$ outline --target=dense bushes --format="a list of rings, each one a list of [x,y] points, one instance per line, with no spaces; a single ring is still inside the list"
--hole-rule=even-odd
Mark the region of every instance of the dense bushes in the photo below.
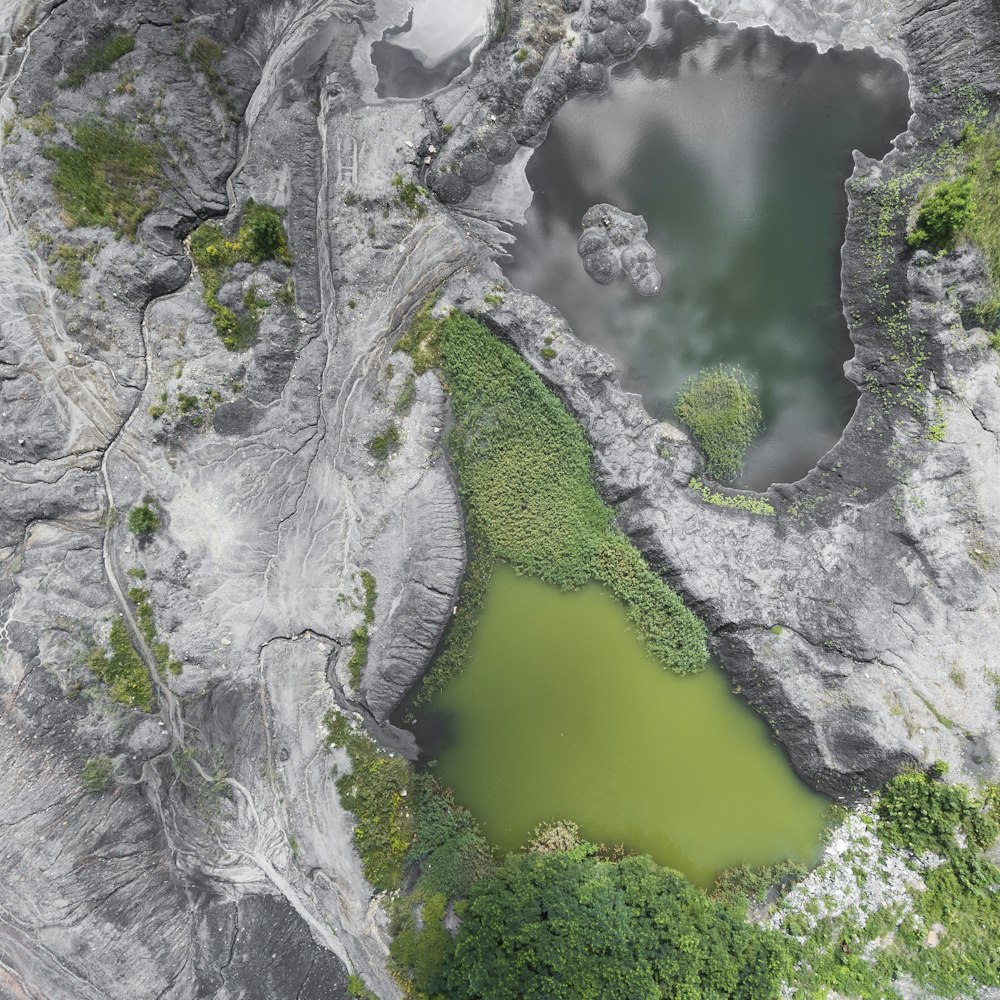
[[[365,877],[379,890],[397,889],[401,886],[406,856],[412,845],[414,824],[409,801],[412,774],[406,761],[382,751],[366,733],[354,729],[346,717],[332,709],[324,718],[327,745],[346,749],[353,770],[337,780],[336,785],[342,805],[356,815],[354,838]]]
[[[707,460],[707,473],[713,480],[726,481],[734,479],[742,472],[745,452],[761,428],[762,416],[757,394],[742,371],[735,367],[720,365],[702,371],[684,384],[675,406],[675,414],[691,431]]]
[[[202,280],[204,301],[212,314],[214,326],[228,350],[242,350],[251,346],[256,338],[260,313],[269,304],[253,291],[244,300],[244,312],[239,315],[219,302],[217,296],[227,276],[229,267],[242,262],[256,264],[272,259],[291,264],[281,212],[276,208],[256,203],[251,198],[244,208],[241,224],[235,239],[230,240],[217,224],[205,222],[189,238],[190,253]]]
[[[508,856],[496,876],[480,884],[471,894],[461,927],[445,959],[447,995],[451,1000],[528,1000],[541,997],[574,1000],[608,1000],[612,998],[733,998],[761,1000],[776,996],[788,960],[779,937],[747,924],[739,913],[709,899],[676,873],[659,867],[647,857],[629,857],[617,862],[597,859],[581,847],[577,851]]]
[[[939,250],[952,248],[956,237],[969,223],[973,214],[973,183],[967,175],[955,179],[942,182],[933,187],[922,199],[914,228],[909,234],[908,241],[913,248],[928,247]]]
[[[632,626],[653,655],[677,672],[700,671],[707,659],[705,632],[702,623],[645,563],[628,541],[612,525],[612,512],[600,500],[591,480],[590,450],[577,423],[518,354],[472,317],[455,312],[435,325],[426,312],[418,316],[418,332],[412,331],[400,344],[413,350],[421,366],[439,359],[455,419],[448,443],[467,514],[469,530],[478,548],[477,561],[504,560],[520,571],[566,589],[575,589],[594,579],[603,582],[625,606]],[[477,569],[478,577],[488,579],[488,571]]]
[[[89,119],[69,129],[75,147],[50,145],[43,149],[43,155],[55,163],[52,185],[68,226],[108,226],[119,236],[135,237],[139,223],[157,204],[166,180],[161,167],[164,151],[159,142],[144,142],[137,138],[133,127],[115,119],[104,121]]]
[[[88,660],[88,665],[94,674],[109,687],[110,698],[122,704],[137,707],[147,712],[152,710],[154,700],[153,683],[148,670],[133,645],[123,618],[118,617],[112,622],[108,649],[98,647],[92,650]]]
[[[415,778],[416,804],[416,823],[414,844],[409,856],[410,861],[419,864],[421,874],[419,884],[421,891],[441,894],[448,898],[464,897],[475,884],[493,873],[497,864],[494,851],[481,832],[474,818],[466,809],[455,802],[451,790],[440,786],[430,775],[424,774]]]

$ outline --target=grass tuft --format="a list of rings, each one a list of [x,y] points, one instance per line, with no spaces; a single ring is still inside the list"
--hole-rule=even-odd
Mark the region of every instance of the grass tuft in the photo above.
[[[762,416],[757,393],[746,376],[738,367],[719,365],[705,370],[687,380],[680,392],[675,407],[675,414],[691,431],[707,460],[706,473],[717,481],[728,481],[736,478],[742,471],[746,450],[761,428]]]
[[[83,55],[73,66],[64,80],[58,85],[63,88],[77,89],[92,75],[109,70],[116,61],[133,51],[135,47],[134,35],[121,33],[104,39],[100,39],[91,44]]]
[[[165,153],[159,142],[147,142],[136,138],[134,127],[116,119],[105,121],[89,119],[69,130],[75,146],[48,145],[42,150],[43,156],[55,163],[51,183],[68,227],[87,226],[106,226],[118,235],[134,239],[140,222],[155,208],[167,181],[160,166]]]

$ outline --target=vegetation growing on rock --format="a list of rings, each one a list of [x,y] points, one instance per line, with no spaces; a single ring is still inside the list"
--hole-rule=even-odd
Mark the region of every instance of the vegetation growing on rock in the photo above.
[[[437,322],[425,308],[399,346],[410,351],[417,369],[440,365],[455,419],[448,446],[458,477],[470,534],[472,594],[463,589],[462,599],[484,594],[492,560],[505,560],[517,570],[566,589],[576,589],[593,580],[602,581],[625,606],[630,623],[652,656],[678,673],[699,671],[708,659],[704,626],[612,524],[613,512],[600,501],[590,475],[590,449],[579,426],[527,363],[475,318],[456,312]],[[450,642],[471,640],[472,625],[456,622]],[[454,671],[464,659],[464,649],[444,661],[446,670]],[[462,613],[475,617],[476,607],[465,607]]]
[[[743,372],[738,367],[719,365],[702,371],[685,382],[675,404],[675,414],[690,430],[707,461],[706,470],[709,477],[721,481],[731,481],[741,473],[746,451],[761,428],[762,416],[757,393]]]
[[[61,87],[75,89],[79,88],[87,78],[94,74],[107,71],[118,60],[135,49],[135,39],[132,34],[118,33],[106,38],[98,39],[89,46],[86,51],[70,70],[64,80],[59,83]]]
[[[75,146],[49,145],[42,150],[43,155],[55,163],[51,183],[68,227],[87,226],[107,226],[118,236],[135,237],[139,224],[157,205],[166,181],[161,165],[165,154],[160,142],[137,139],[134,127],[117,119],[101,120],[92,118],[68,129]]]
[[[153,683],[149,673],[130,639],[124,620],[119,616],[112,622],[108,648],[97,647],[90,654],[88,665],[94,674],[108,686],[110,697],[121,704],[137,707],[146,712],[151,711],[154,703]]]
[[[985,852],[994,846],[1000,825],[999,796],[994,786],[978,797],[963,787],[945,785],[924,773],[906,773],[892,780],[877,797],[874,808],[850,815],[823,863],[782,901],[768,923],[784,932],[796,963],[789,982],[805,997],[822,997],[832,990],[849,997],[901,997],[900,979],[904,976],[938,997],[969,996],[988,986],[1000,986],[1000,893],[1000,868]]]
[[[105,791],[112,785],[114,769],[112,761],[106,756],[101,756],[88,758],[81,771],[81,781],[86,791],[95,794]]]
[[[343,806],[356,815],[354,838],[365,876],[378,890],[398,889],[402,882],[405,862],[413,840],[414,821],[411,809],[411,771],[407,762],[382,750],[367,734],[354,728],[347,717],[333,709],[324,718],[326,744],[345,749],[351,762],[352,771],[338,778],[336,785]]]
[[[176,675],[182,673],[182,664],[171,654],[168,642],[158,639],[153,608],[149,593],[145,588],[134,586],[128,590],[128,597],[135,607],[139,628],[156,661],[157,667],[161,675],[166,671]]]
[[[246,290],[241,315],[220,303],[217,297],[231,267],[238,263],[259,264],[267,260],[276,260],[285,264],[292,263],[281,213],[278,209],[257,203],[251,199],[245,206],[241,223],[235,239],[230,240],[218,225],[206,221],[192,233],[189,242],[192,258],[202,280],[204,302],[213,316],[213,323],[226,348],[234,351],[249,348],[255,342],[261,313],[268,303],[260,298],[252,285]]]
[[[364,592],[363,613],[363,622],[353,629],[350,636],[352,652],[348,662],[348,671],[353,688],[357,690],[360,685],[362,674],[367,661],[370,636],[370,627],[374,621],[374,608],[377,597],[377,585],[373,574],[367,570],[361,570],[360,575]]]

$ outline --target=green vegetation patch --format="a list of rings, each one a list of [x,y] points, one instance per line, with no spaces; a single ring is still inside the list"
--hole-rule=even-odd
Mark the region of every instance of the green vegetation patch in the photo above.
[[[399,449],[401,441],[398,425],[392,420],[380,434],[376,435],[369,441],[367,446],[372,456],[381,461],[385,461]]]
[[[906,773],[890,781],[879,795],[871,813],[860,817],[850,851],[826,861],[806,884],[818,883],[790,907],[783,903],[781,924],[797,961],[790,983],[806,997],[826,997],[831,990],[843,995],[878,998],[912,995],[913,989],[900,986],[900,979],[910,979],[933,996],[950,998],[978,994],[983,987],[1000,987],[1000,868],[984,853],[994,845],[999,830],[997,789],[991,786],[979,797],[962,787],[943,784],[925,773]],[[822,886],[842,883],[846,873],[855,882],[859,908],[843,909],[844,888],[825,894]],[[877,879],[882,887],[868,887],[869,878]],[[880,898],[888,902],[874,907],[870,900]]]
[[[643,643],[661,663],[680,673],[699,671],[708,659],[704,626],[675,593],[647,566],[638,552],[612,524],[613,512],[600,501],[590,477],[590,450],[577,423],[524,360],[473,317],[454,312],[440,323],[434,345],[420,343],[419,351],[439,354],[455,420],[448,443],[466,510],[470,536],[478,539],[489,558],[509,562],[515,569],[566,589],[576,589],[595,579],[605,584],[625,606],[630,623]]]
[[[394,406],[395,415],[402,416],[408,415],[412,407],[415,397],[415,375],[411,372],[406,375],[398,397]]]
[[[157,663],[157,668],[162,676],[166,670],[175,675],[182,673],[182,664],[171,654],[168,642],[158,639],[153,606],[148,592],[145,588],[134,586],[128,590],[128,598],[135,607],[139,628]]]
[[[411,181],[405,181],[400,173],[396,173],[390,182],[397,192],[397,199],[400,205],[415,212],[419,218],[427,214],[426,200],[429,196],[427,190]]]
[[[107,71],[118,60],[135,49],[135,39],[133,35],[124,33],[97,40],[92,43],[80,59],[76,61],[64,80],[58,86],[65,88],[78,89],[90,75]]]
[[[132,507],[127,518],[127,526],[129,531],[140,537],[147,537],[154,533],[160,526],[160,519],[157,509],[150,503],[144,502]]]
[[[705,370],[686,381],[679,394],[675,407],[675,414],[690,430],[706,458],[708,476],[719,481],[730,481],[742,472],[746,450],[762,427],[762,415],[757,393],[742,370],[735,366],[719,365]]]
[[[255,286],[248,287],[240,314],[220,303],[217,296],[232,266],[242,262],[257,264],[273,259],[287,265],[292,263],[281,211],[273,207],[256,203],[251,198],[245,206],[240,226],[235,239],[230,240],[218,225],[207,222],[198,227],[188,240],[192,258],[202,280],[204,301],[212,315],[213,324],[227,349],[234,351],[247,349],[255,342],[261,314],[269,303],[259,297]],[[294,299],[294,285],[291,294]]]
[[[74,297],[80,294],[83,283],[84,265],[92,264],[97,251],[96,245],[78,246],[66,243],[57,243],[49,257],[49,264],[56,268],[54,283],[58,289]]]
[[[948,250],[953,248],[958,235],[969,223],[973,214],[973,200],[974,190],[971,178],[966,175],[951,180],[940,182],[928,190],[921,199],[914,228],[908,235],[908,243],[915,248],[925,247],[937,250]]]
[[[118,236],[134,238],[139,224],[157,205],[166,180],[161,166],[165,153],[159,142],[147,142],[136,138],[134,127],[116,119],[105,120],[90,119],[69,129],[75,145],[71,147],[51,145],[41,150],[44,156],[55,163],[52,179],[53,190],[62,208],[67,226],[107,226]]]
[[[112,700],[128,706],[138,707],[145,712],[151,711],[154,703],[153,681],[141,658],[132,643],[123,619],[119,617],[112,622],[108,648],[94,648],[88,659],[88,665],[94,674],[109,687]]]
[[[417,775],[414,781],[416,796],[416,822],[414,843],[407,860],[420,866],[419,892],[444,895],[448,899],[466,896],[475,885],[496,871],[497,860],[493,849],[483,835],[476,821],[469,811],[456,803],[451,790],[441,786],[430,774]]]
[[[724,494],[713,490],[706,484],[696,477],[692,477],[688,485],[700,494],[703,502],[728,509],[741,510],[764,516],[775,516],[776,512],[774,507],[768,500],[744,494]]]
[[[410,806],[412,775],[409,763],[385,752],[365,733],[354,729],[346,716],[332,709],[324,718],[327,745],[346,749],[353,771],[338,778],[336,785],[342,805],[356,815],[354,838],[365,877],[379,890],[397,890],[402,882],[406,857],[413,843],[414,821]]]
[[[107,790],[113,784],[114,768],[113,762],[106,756],[101,756],[88,758],[81,771],[81,781],[86,791],[93,794],[100,793]]]
[[[369,570],[361,570],[360,575],[364,592],[363,615],[363,622],[352,630],[350,638],[352,649],[352,654],[348,662],[348,671],[352,686],[355,690],[359,688],[363,671],[367,663],[370,637],[370,627],[374,621],[374,609],[377,596],[376,580]]]
[[[767,1000],[776,996],[789,962],[780,937],[746,923],[739,910],[710,899],[676,873],[659,867],[646,856],[607,860],[597,857],[591,844],[570,851],[508,856],[495,875],[474,887],[454,938],[443,930],[443,896],[429,897],[423,904],[420,929],[402,927],[394,952],[396,962],[411,956],[410,969],[418,996],[448,995],[449,1000],[569,1000],[630,997],[738,998],[742,1000]]]

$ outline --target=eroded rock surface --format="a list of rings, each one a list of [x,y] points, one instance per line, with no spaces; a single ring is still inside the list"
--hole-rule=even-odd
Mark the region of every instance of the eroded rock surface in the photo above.
[[[399,996],[385,969],[387,918],[363,876],[333,782],[348,760],[323,748],[322,716],[334,703],[359,712],[386,742],[407,749],[384,721],[423,670],[453,610],[465,557],[460,504],[443,452],[448,410],[435,374],[416,374],[391,345],[429,294],[479,313],[531,360],[581,421],[594,447],[595,473],[623,528],[707,620],[722,663],[786,744],[797,770],[818,787],[851,798],[907,762],[949,759],[956,777],[998,776],[1000,745],[992,695],[1000,622],[996,585],[1000,553],[997,359],[967,308],[985,293],[984,262],[971,248],[940,259],[904,251],[905,213],[885,199],[961,129],[969,85],[996,111],[999,27],[989,0],[910,0],[836,7],[722,0],[719,15],[764,24],[824,43],[873,44],[911,66],[916,113],[911,131],[883,163],[858,158],[852,182],[842,287],[857,353],[848,370],[862,397],[841,442],[802,482],[769,490],[773,518],[721,506],[733,491],[690,488],[702,460],[681,431],[651,419],[636,396],[622,392],[611,360],[576,340],[558,313],[505,285],[493,258],[508,238],[497,223],[554,111],[577,90],[604,86],[608,66],[634,52],[648,31],[639,0],[588,0],[575,11],[553,2],[521,7],[511,34],[485,54],[470,80],[424,103],[362,105],[357,66],[371,7],[344,0],[236,4],[162,0],[146,5],[65,1],[0,7],[12,45],[3,50],[0,222],[0,553],[0,757],[0,964],[0,988],[16,996],[138,998],[342,996],[347,970],[359,972],[381,998]],[[161,144],[168,183],[132,243],[103,228],[69,228],[53,198],[47,146],[70,144],[70,129],[99,106]],[[282,208],[294,263],[241,264],[230,271],[219,297],[236,309],[253,290],[268,301],[253,348],[230,353],[222,346],[182,241],[203,218],[219,217],[232,233],[249,198]],[[156,702],[150,713],[112,703],[85,662],[119,616],[155,677]],[[135,32],[136,52],[74,91],[55,83],[96,34],[117,26]],[[140,581],[182,674],[158,673],[128,590]],[[362,570],[377,582],[367,661],[356,687],[348,665],[363,612]],[[163,526],[144,544],[128,533],[123,514],[146,496],[156,499]],[[114,762],[112,789],[89,795],[80,784],[84,761],[101,754]],[[60,281],[63,243],[86,253],[79,288]],[[218,61],[191,61],[198,37],[222,47]],[[422,177],[440,201],[418,192]]]
[[[655,265],[656,252],[645,237],[649,229],[641,216],[625,212],[609,204],[602,203],[590,207],[582,219],[583,232],[576,246],[588,275],[599,284],[610,284],[623,270],[640,294],[647,296],[655,295],[660,290],[661,276]]]

